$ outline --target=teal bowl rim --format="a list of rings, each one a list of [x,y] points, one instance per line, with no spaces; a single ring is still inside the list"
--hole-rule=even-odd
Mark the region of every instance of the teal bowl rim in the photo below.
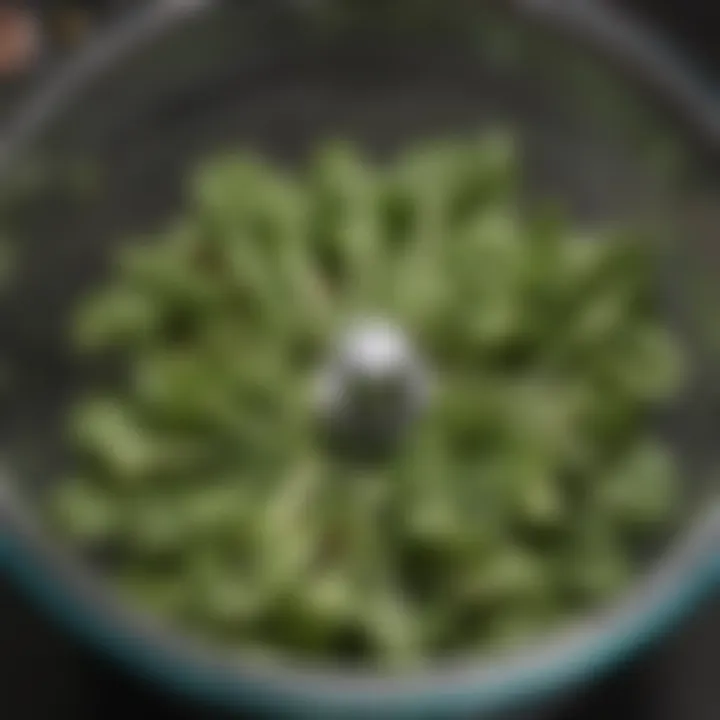
[[[379,688],[377,692],[348,688],[336,693],[327,679],[316,688],[286,687],[280,692],[271,679],[258,680],[238,670],[221,669],[190,654],[173,652],[172,644],[158,642],[122,623],[103,605],[48,563],[53,554],[37,544],[23,531],[11,504],[0,503],[0,570],[17,583],[33,602],[60,625],[133,673],[186,697],[223,708],[256,710],[308,718],[365,718],[372,714],[382,718],[462,717],[472,713],[496,712],[545,700],[600,675],[660,638],[720,585],[720,517],[712,512],[708,533],[678,567],[663,592],[653,594],[637,611],[604,626],[589,642],[581,642],[577,650],[527,669],[508,672],[481,682],[471,677],[458,680],[436,679],[410,690]],[[720,158],[720,105],[695,76],[654,39],[608,10],[587,2],[559,3],[548,0],[511,0],[508,4],[526,20],[539,21],[591,47],[644,85],[710,154]],[[79,91],[143,43],[151,41],[175,25],[217,4],[210,0],[177,3],[161,1],[142,10],[101,37],[38,92],[12,118],[0,140],[0,175]]]
[[[43,546],[43,540],[15,514],[6,513],[5,520],[15,532],[0,534],[0,571],[6,571],[16,584],[51,621],[137,677],[172,691],[174,695],[220,709],[253,710],[274,716],[337,720],[363,720],[371,715],[386,720],[413,720],[423,718],[458,718],[505,712],[552,700],[600,676],[649,647],[690,614],[705,599],[720,588],[720,500],[714,504],[675,557],[673,566],[647,594],[642,594],[615,617],[601,616],[599,626],[581,633],[579,644],[560,645],[559,658],[542,646],[528,666],[510,664],[495,676],[464,673],[458,678],[428,674],[428,679],[409,689],[389,680],[337,689],[331,676],[313,676],[313,687],[279,672],[256,676],[243,672],[243,666],[216,665],[149,628],[138,623],[139,617],[121,612],[93,587],[83,585],[88,577],[70,571],[62,554]]]

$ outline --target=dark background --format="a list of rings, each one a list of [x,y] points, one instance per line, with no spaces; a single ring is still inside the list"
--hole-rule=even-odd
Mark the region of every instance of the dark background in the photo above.
[[[0,716],[5,720],[45,720],[125,718],[140,714],[161,720],[212,719],[210,712],[159,697],[152,688],[143,686],[109,667],[50,626],[0,579]],[[640,658],[584,689],[563,710],[551,715],[547,720],[608,720],[618,715],[637,720],[720,720],[720,592],[661,645],[648,649]],[[624,7],[656,26],[720,88],[720,7],[712,0],[615,0],[614,4]],[[97,22],[105,21],[115,12],[131,5],[137,0],[91,0],[82,4],[98,13]],[[65,4],[59,0],[45,0],[38,6],[54,10]]]

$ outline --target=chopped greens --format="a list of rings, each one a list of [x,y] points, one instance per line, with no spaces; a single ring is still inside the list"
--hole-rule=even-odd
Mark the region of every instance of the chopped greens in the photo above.
[[[497,132],[470,142],[423,143],[386,165],[370,164],[352,144],[328,143],[305,171],[290,172],[249,154],[228,154],[206,163],[191,180],[187,212],[173,223],[122,251],[115,280],[81,309],[75,338],[85,351],[117,351],[128,361],[128,383],[78,404],[70,425],[78,478],[62,484],[52,507],[53,517],[82,550],[109,549],[117,580],[130,596],[180,625],[236,649],[256,646],[306,656],[406,667],[436,656],[522,640],[619,592],[634,570],[633,542],[652,540],[666,527],[677,504],[677,473],[672,454],[652,432],[648,415],[679,392],[683,376],[682,354],[654,307],[652,252],[628,233],[579,233],[561,215],[528,208],[521,198],[520,165],[511,137]],[[344,326],[358,315],[385,316],[407,331],[437,376],[437,390],[427,413],[391,457],[374,464],[355,464],[332,453],[321,440],[309,395],[309,377]]]

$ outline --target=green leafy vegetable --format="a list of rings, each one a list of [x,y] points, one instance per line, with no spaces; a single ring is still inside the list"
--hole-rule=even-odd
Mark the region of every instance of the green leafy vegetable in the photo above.
[[[512,137],[500,132],[467,142],[421,144],[386,166],[371,165],[351,144],[328,143],[304,172],[291,173],[242,152],[208,161],[191,180],[187,213],[164,230],[122,250],[114,283],[87,302],[78,319],[77,340],[86,351],[118,351],[128,364],[127,384],[81,403],[71,425],[79,480],[63,483],[51,509],[63,529],[83,550],[111,544],[117,580],[131,597],[187,628],[226,644],[397,666],[413,665],[435,655],[518,641],[602,600],[621,589],[636,565],[632,542],[656,539],[672,516],[678,489],[672,455],[649,431],[648,416],[679,391],[684,373],[682,354],[652,303],[653,257],[647,246],[627,233],[577,232],[556,208],[530,209],[520,195],[520,169]],[[437,385],[428,411],[390,457],[375,465],[356,465],[332,452],[320,436],[311,399],[311,375],[347,321],[362,314],[385,316],[408,331],[433,370]]]

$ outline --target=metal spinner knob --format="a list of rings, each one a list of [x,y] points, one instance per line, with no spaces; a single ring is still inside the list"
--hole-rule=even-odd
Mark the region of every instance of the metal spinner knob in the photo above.
[[[421,414],[429,399],[430,381],[428,370],[410,340],[401,329],[384,320],[364,320],[353,325],[344,332],[325,366],[320,370],[316,392],[316,403],[324,426],[335,449],[360,459],[368,459],[387,454],[393,450]]]

